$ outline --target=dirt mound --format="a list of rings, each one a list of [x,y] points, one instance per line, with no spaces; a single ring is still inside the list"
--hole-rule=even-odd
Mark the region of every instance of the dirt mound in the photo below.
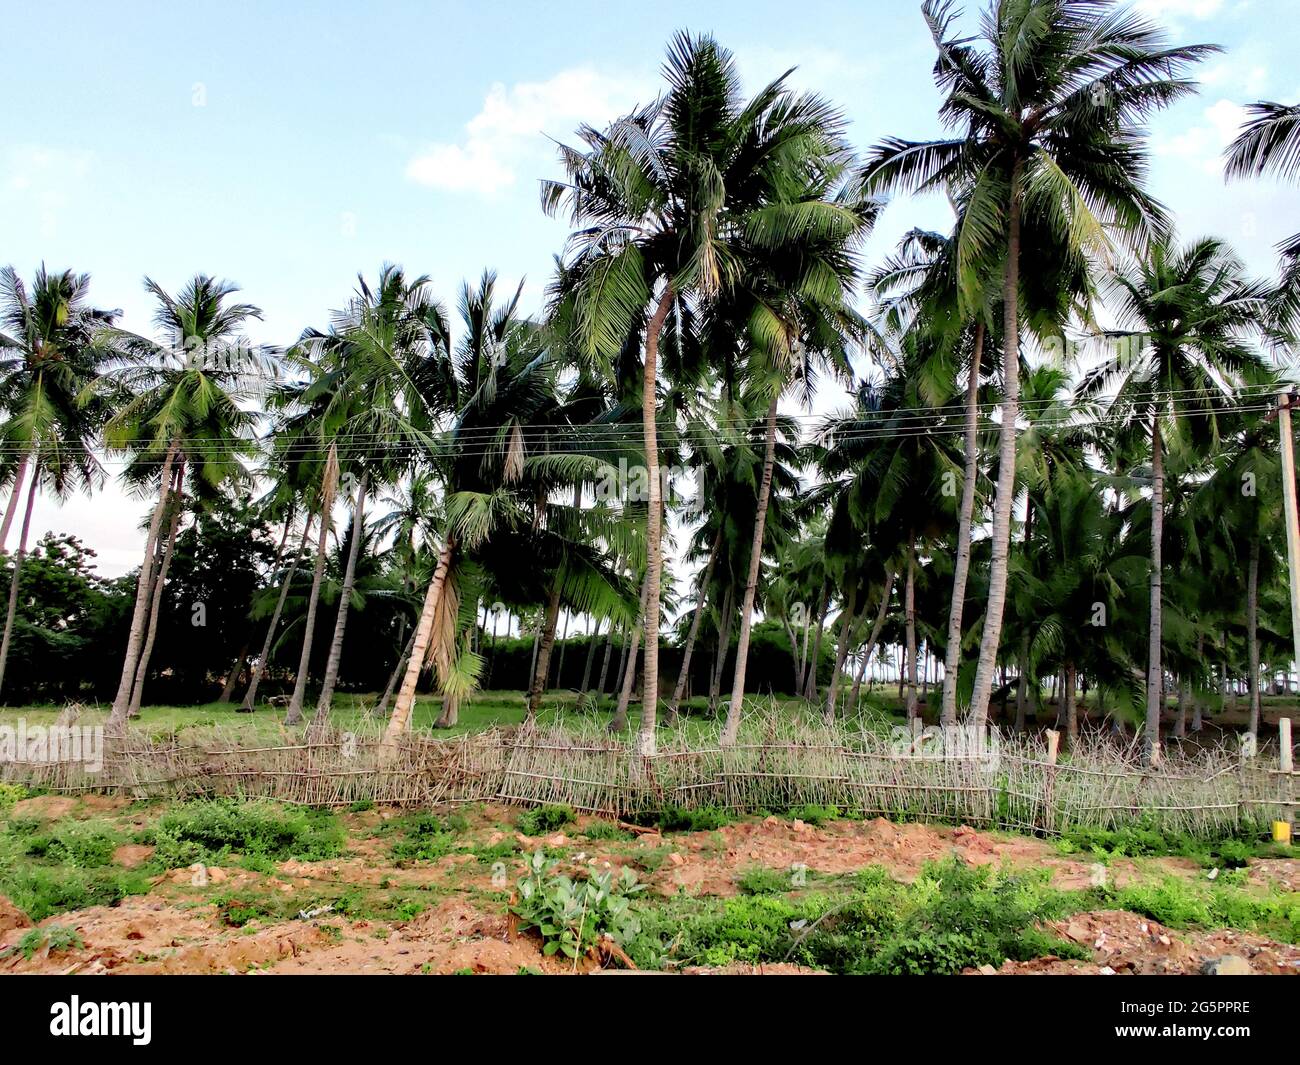
[[[1147,918],[1127,911],[1104,910],[1081,913],[1049,924],[1051,931],[1092,951],[1092,961],[1066,960],[1052,955],[1023,962],[1007,961],[998,969],[987,967],[967,973],[1002,974],[1148,974],[1198,975],[1207,961],[1226,955],[1242,956],[1256,974],[1300,974],[1300,948],[1276,943],[1256,934],[1224,930],[1208,933],[1173,930]]]
[[[729,895],[737,893],[736,876],[752,866],[791,870],[799,866],[818,873],[845,874],[875,863],[883,866],[896,878],[905,882],[915,880],[927,862],[942,860],[954,854],[969,865],[1048,865],[1077,876],[1090,876],[1088,864],[1061,862],[1047,843],[1033,839],[1005,837],[964,826],[949,828],[915,823],[895,824],[881,818],[868,822],[836,821],[819,827],[770,817],[760,822],[743,822],[723,827],[715,833],[699,833],[670,840],[676,851],[651,880],[662,894],[675,894],[679,889],[698,894]],[[667,842],[658,835],[646,835],[638,839],[641,848],[658,848]]]

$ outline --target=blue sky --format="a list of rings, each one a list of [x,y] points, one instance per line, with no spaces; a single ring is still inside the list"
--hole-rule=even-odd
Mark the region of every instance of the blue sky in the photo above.
[[[578,122],[600,123],[654,96],[664,43],[677,27],[712,32],[734,52],[749,88],[795,65],[794,83],[823,92],[846,110],[854,142],[863,150],[881,135],[924,136],[939,132],[929,37],[913,0],[677,3],[375,3],[63,4],[57,19],[36,5],[21,5],[5,16],[9,39],[0,82],[11,108],[0,147],[0,258],[28,276],[39,263],[91,272],[96,304],[123,308],[127,328],[148,330],[149,305],[140,285],[146,272],[171,290],[199,270],[235,280],[266,315],[256,340],[285,344],[346,300],[358,270],[372,275],[384,260],[430,276],[443,299],[453,302],[460,283],[491,266],[511,285],[526,276],[525,306],[535,308],[566,229],[540,214],[537,177],[557,173],[550,138],[570,138]],[[1300,228],[1300,193],[1263,182],[1224,187],[1218,157],[1250,100],[1300,100],[1295,0],[1139,0],[1179,41],[1218,41],[1228,52],[1203,66],[1203,92],[1152,123],[1152,189],[1174,212],[1185,235],[1214,233],[1230,240],[1257,272],[1272,269],[1271,244]],[[97,501],[41,502],[33,528],[77,532],[101,550],[101,570],[114,574],[138,563],[140,503],[111,490]],[[945,225],[947,206],[934,200],[891,204],[868,250],[878,257],[910,225]]]

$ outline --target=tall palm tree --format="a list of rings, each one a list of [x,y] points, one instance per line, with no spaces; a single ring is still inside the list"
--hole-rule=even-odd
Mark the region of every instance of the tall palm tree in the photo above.
[[[62,496],[78,481],[89,490],[103,478],[89,443],[106,416],[103,404],[78,404],[78,397],[99,374],[107,353],[99,342],[117,312],[98,310],[88,304],[89,275],[53,274],[40,267],[30,291],[11,266],[0,271],[0,406],[6,414],[0,428],[0,447],[8,458],[14,458],[11,494],[0,531],[0,552],[4,546],[25,480],[29,481],[17,553],[13,559],[7,615],[0,650],[0,684],[2,688],[15,617],[20,576],[36,495],[42,482]]]
[[[1248,107],[1250,117],[1227,150],[1226,175],[1229,179],[1271,174],[1293,182],[1300,179],[1300,105],[1285,105],[1273,102],[1258,102]],[[1280,282],[1274,301],[1274,324],[1282,331],[1292,333],[1300,326],[1300,232],[1280,242],[1277,248],[1282,263]]]
[[[565,180],[542,182],[543,207],[551,214],[565,210],[574,228],[569,267],[577,276],[575,298],[579,331],[585,355],[611,365],[617,361],[629,336],[643,335],[641,407],[648,490],[644,689],[645,694],[638,748],[649,753],[655,746],[661,570],[662,497],[659,466],[658,401],[660,338],[672,314],[680,326],[691,302],[707,304],[743,280],[743,242],[780,246],[797,231],[794,212],[773,201],[779,174],[795,173],[814,145],[825,154],[825,130],[839,119],[820,99],[794,96],[779,79],[744,101],[732,55],[707,36],[682,34],[673,38],[664,67],[668,87],[664,97],[599,131],[586,126],[578,132],[587,149],[560,148]],[[774,348],[791,340],[779,314],[764,306],[756,311],[755,326]],[[844,218],[829,208],[807,210],[803,221],[818,234],[842,224]]]
[[[115,330],[111,340],[120,357],[114,367],[82,393],[84,403],[107,397],[116,407],[103,432],[106,447],[129,455],[124,479],[139,490],[158,482],[158,497],[150,521],[120,683],[107,725],[118,732],[125,726],[145,646],[157,570],[155,563],[164,514],[183,493],[187,473],[210,488],[246,473],[242,460],[254,452],[249,437],[255,418],[248,408],[260,398],[265,375],[273,369],[271,350],[251,344],[242,332],[250,321],[262,317],[258,307],[229,299],[239,290],[234,284],[198,274],[174,296],[148,277],[144,285],[157,303],[154,320],[161,334],[157,341]]]
[[[400,268],[384,264],[373,287],[361,276],[350,302],[334,315],[329,332],[307,331],[290,354],[305,378],[282,391],[277,401],[291,412],[282,434],[297,453],[325,458],[320,467],[319,513],[322,522],[300,665],[285,723],[294,723],[302,717],[329,518],[340,485],[351,498],[352,528],[339,601],[319,697],[308,738],[319,738],[327,723],[339,672],[359,548],[363,538],[366,500],[371,489],[400,478],[416,453],[427,449],[443,397],[448,340],[445,316],[426,277],[408,279]]]
[[[1163,520],[1165,508],[1165,453],[1168,447],[1210,449],[1218,439],[1219,419],[1234,404],[1235,389],[1263,368],[1260,357],[1247,341],[1267,318],[1269,289],[1245,276],[1242,264],[1221,241],[1207,237],[1181,247],[1170,238],[1156,242],[1145,256],[1115,274],[1109,302],[1124,327],[1105,334],[1118,343],[1118,354],[1085,375],[1079,393],[1088,397],[1115,390],[1114,408],[1130,428],[1149,439],[1151,506],[1149,624],[1145,748],[1148,760],[1159,760],[1160,718],[1164,702],[1163,667],[1161,653]]]
[[[1205,45],[1170,47],[1163,33],[1139,14],[1104,0],[996,0],[986,9],[977,38],[957,38],[953,0],[926,0],[922,10],[938,53],[933,75],[945,98],[939,115],[962,135],[928,142],[888,138],[873,151],[864,170],[865,185],[874,191],[947,191],[964,206],[955,251],[962,305],[968,314],[981,306],[987,278],[1002,276],[1003,392],[987,603],[970,713],[976,725],[986,720],[1001,636],[1015,486],[1015,459],[1019,401],[1021,261],[1025,223],[1040,226],[1045,243],[1062,257],[1109,253],[1111,233],[1142,241],[1163,227],[1162,211],[1141,186],[1147,168],[1141,123],[1150,113],[1193,91],[1195,84],[1182,74],[1216,47]]]

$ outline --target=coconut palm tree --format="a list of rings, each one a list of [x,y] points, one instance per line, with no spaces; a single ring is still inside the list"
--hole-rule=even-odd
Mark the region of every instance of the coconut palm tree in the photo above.
[[[237,285],[198,274],[173,296],[150,278],[144,284],[157,303],[154,320],[161,334],[156,341],[114,329],[109,337],[118,356],[115,365],[82,393],[83,402],[110,401],[115,409],[103,432],[107,449],[128,454],[125,483],[139,490],[158,483],[158,497],[150,521],[120,683],[107,727],[118,731],[125,726],[144,653],[158,568],[155,564],[164,517],[183,495],[187,474],[209,488],[247,474],[242,461],[255,452],[249,437],[256,417],[249,409],[260,399],[266,376],[274,370],[273,350],[251,344],[242,332],[248,323],[262,316],[257,306],[232,301]]]
[[[106,413],[103,403],[79,404],[78,397],[97,378],[107,353],[100,341],[116,313],[95,309],[88,304],[89,275],[51,274],[42,266],[37,272],[30,291],[11,266],[0,271],[0,406],[6,414],[0,428],[0,447],[8,460],[13,485],[0,532],[0,552],[4,546],[26,478],[27,494],[17,552],[13,561],[6,621],[0,649],[0,684],[2,688],[15,617],[20,576],[36,495],[42,482],[62,497],[77,483],[89,490],[103,478],[90,444]]]
[[[1249,118],[1227,150],[1226,176],[1230,179],[1271,174],[1293,182],[1300,178],[1300,105],[1285,105],[1273,102],[1260,102],[1248,106]],[[1282,332],[1293,334],[1300,325],[1300,232],[1282,241],[1277,247],[1281,261],[1280,282],[1274,300],[1273,324]]]
[[[1147,759],[1158,760],[1160,717],[1164,701],[1161,637],[1163,560],[1162,549],[1165,502],[1165,452],[1169,447],[1205,451],[1217,444],[1220,417],[1235,403],[1235,390],[1263,369],[1260,357],[1248,342],[1267,317],[1269,289],[1246,276],[1241,263],[1221,241],[1206,237],[1182,247],[1169,238],[1156,242],[1144,257],[1127,265],[1115,275],[1108,301],[1124,328],[1107,331],[1118,352],[1083,377],[1078,393],[1090,397],[1114,391],[1113,410],[1133,432],[1144,434],[1149,442],[1151,504],[1149,626],[1145,742]]]
[[[319,737],[326,725],[339,672],[356,564],[355,552],[362,542],[367,497],[372,488],[397,480],[409,467],[413,455],[428,448],[432,429],[445,403],[449,335],[441,306],[434,300],[427,277],[408,279],[400,268],[384,264],[373,287],[363,276],[345,308],[335,313],[329,332],[307,331],[290,353],[293,364],[303,371],[303,379],[282,390],[276,401],[290,412],[281,434],[297,457],[323,457],[318,498],[321,528],[299,669],[285,723],[294,723],[301,718],[322,576],[329,518],[339,486],[343,487],[352,507],[350,546],[320,694],[309,738]]]
[[[1137,12],[1100,0],[994,0],[985,11],[977,38],[957,37],[953,0],[925,0],[922,10],[938,52],[934,78],[945,98],[939,115],[961,135],[927,142],[889,138],[873,150],[864,170],[864,182],[872,191],[948,191],[963,207],[955,254],[963,312],[971,315],[982,305],[988,278],[1002,277],[1003,392],[987,603],[970,713],[976,725],[986,720],[998,654],[1005,601],[1013,501],[1019,382],[1023,231],[1026,223],[1039,226],[1058,256],[1108,255],[1113,234],[1139,243],[1164,227],[1160,206],[1141,188],[1147,165],[1141,123],[1149,114],[1192,92],[1195,84],[1183,75],[1193,63],[1218,49],[1211,45],[1170,47],[1163,33]]]
[[[641,407],[648,490],[644,690],[647,694],[637,743],[642,751],[654,750],[662,551],[662,497],[659,468],[658,401],[660,340],[671,315],[682,324],[693,301],[704,306],[744,280],[746,258],[741,245],[781,247],[804,228],[819,236],[842,227],[849,212],[809,205],[802,215],[773,196],[782,175],[798,175],[810,156],[827,157],[827,131],[836,127],[840,118],[820,99],[794,96],[779,79],[744,101],[733,57],[710,37],[675,36],[663,70],[669,87],[663,98],[613,123],[607,130],[580,129],[586,149],[560,148],[565,180],[542,182],[543,207],[550,213],[566,212],[574,228],[568,267],[576,276],[576,318],[584,355],[610,366],[618,361],[629,336],[643,335]],[[753,330],[766,340],[771,354],[790,347],[793,335],[776,307],[754,305]]]

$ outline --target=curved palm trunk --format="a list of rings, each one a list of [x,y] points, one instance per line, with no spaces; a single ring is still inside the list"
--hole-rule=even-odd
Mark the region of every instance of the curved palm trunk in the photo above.
[[[397,737],[408,730],[416,697],[418,679],[429,651],[435,619],[456,546],[456,540],[449,535],[441,550],[435,572],[429,586],[414,634],[410,655],[401,687],[384,735],[384,746],[391,750],[395,744]]]
[[[964,444],[964,477],[958,524],[958,539],[945,656],[941,709],[941,725],[955,725],[957,718],[957,683],[961,657],[961,641],[965,594],[971,559],[971,544],[977,470],[978,394],[985,327],[982,320],[977,323],[974,339],[966,402]]]
[[[847,656],[850,636],[853,626],[856,621],[857,587],[856,582],[851,587],[841,624],[841,630],[837,646],[835,664],[827,690],[827,697],[825,709],[825,718],[828,723],[833,723],[836,715],[836,700],[839,678]]]
[[[666,284],[655,311],[647,325],[645,343],[642,414],[648,485],[646,595],[643,626],[645,643],[642,709],[637,748],[641,754],[653,754],[656,746],[656,714],[658,698],[658,652],[662,555],[662,496],[657,439],[657,360],[659,337],[674,299],[672,284]]]
[[[869,668],[870,661],[879,639],[885,620],[895,578],[892,568],[887,574],[880,603],[863,654],[862,662],[855,678],[850,697],[849,706],[856,711],[861,686]]]
[[[552,651],[555,644],[561,595],[561,584],[558,574],[553,581],[548,600],[542,633],[528,698],[526,721],[530,723],[534,721],[538,712],[548,676]]]
[[[33,508],[39,480],[39,462],[33,467],[33,473],[28,490],[18,549],[15,555],[3,638],[0,642],[0,690],[2,690],[4,677],[16,614],[22,565],[25,557]]]
[[[7,554],[7,540],[20,496],[30,456],[23,455],[15,472],[13,487],[4,514],[3,522],[0,526],[0,554]]]
[[[144,559],[137,585],[137,593],[119,686],[106,727],[110,733],[119,733],[125,728],[136,672],[143,647],[150,603],[157,541],[168,502],[173,468],[179,446],[174,440],[167,451],[161,471],[159,498],[152,515],[146,539]]]
[[[182,508],[181,504],[184,474],[184,461],[177,464],[176,476],[172,489],[173,497],[170,502],[172,512],[165,546],[160,543],[150,600],[150,615],[147,635],[141,655],[133,685],[128,714],[129,718],[139,717],[142,701],[143,689],[155,643],[161,608],[162,595],[174,552]]]
[[[244,712],[250,712],[254,710],[257,691],[268,663],[274,641],[274,637],[295,575],[303,553],[307,548],[313,516],[309,513],[300,546],[284,578],[279,594],[256,665],[253,669],[249,685],[239,709]],[[286,522],[286,534],[288,530],[288,522]]]
[[[827,582],[823,581],[810,657],[808,661],[803,696],[806,700],[815,701],[817,697],[818,671],[821,644],[824,633],[825,617],[829,607],[829,588]]]
[[[747,660],[758,579],[761,567],[762,548],[774,466],[778,399],[773,395],[767,412],[764,461],[756,508],[755,525],[745,589],[740,612],[740,632],[727,716],[719,741],[724,745],[733,744],[737,737],[745,692]]]
[[[615,713],[608,726],[610,732],[623,732],[627,726],[629,708],[637,671],[637,663],[643,631],[643,621],[648,603],[649,585],[648,580],[643,582],[640,600],[638,619],[628,640],[627,661],[623,671],[619,695]],[[646,699],[643,691],[643,705]]]
[[[405,664],[408,660],[413,646],[416,633],[416,629],[412,628],[410,634],[388,681],[385,689],[375,711],[376,716],[382,716],[387,713],[388,705],[394,695],[399,678],[403,675]]]
[[[333,696],[341,666],[341,657],[360,547],[364,532],[364,519],[368,477],[367,473],[361,477],[354,506],[351,540],[341,589],[337,614],[320,695],[307,738],[310,743],[322,736],[328,723]]]
[[[675,720],[688,678],[691,658],[701,625],[707,598],[707,591],[715,566],[722,540],[722,528],[721,523],[709,554],[707,562],[698,585],[697,601],[687,639],[684,646],[682,662],[671,700],[666,710],[666,719],[670,722]]]
[[[969,714],[972,723],[981,729],[986,723],[997,662],[1006,594],[1012,512],[1015,493],[1016,427],[1019,411],[1019,374],[1018,305],[1019,263],[1021,236],[1021,205],[1019,191],[1022,167],[1017,162],[1012,171],[1005,274],[1003,291],[1004,313],[1004,342],[1003,365],[1004,389],[999,436],[999,468],[991,534],[991,562],[985,619]]]
[[[1164,476],[1161,432],[1158,416],[1153,419],[1151,439],[1152,465],[1151,569],[1149,603],[1149,663],[1146,694],[1147,702],[1144,741],[1145,756],[1148,764],[1157,764],[1160,756],[1160,728],[1163,705],[1163,670],[1161,653],[1162,635],[1162,557]]]
[[[237,686],[247,661],[250,645],[246,642],[237,654],[236,658],[223,686],[218,702],[224,704],[230,702],[233,697],[234,690]]]
[[[915,598],[915,547],[910,544],[907,558],[904,608],[905,612],[905,655],[904,672],[906,676],[906,717],[910,721],[917,716],[917,652]]]
[[[1260,671],[1258,629],[1258,579],[1260,556],[1259,536],[1253,533],[1250,545],[1248,569],[1246,610],[1250,716],[1248,730],[1251,736],[1257,738],[1260,724]]]

